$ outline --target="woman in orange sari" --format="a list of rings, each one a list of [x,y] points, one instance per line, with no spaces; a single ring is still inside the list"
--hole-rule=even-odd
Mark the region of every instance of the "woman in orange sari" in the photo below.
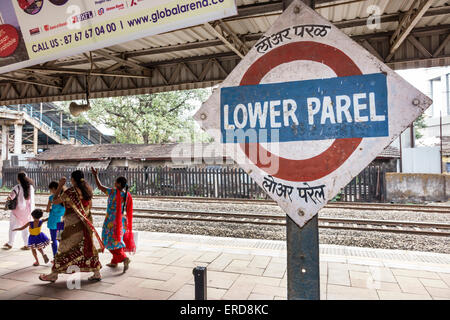
[[[64,223],[64,229],[61,234],[61,238],[57,254],[55,256],[54,263],[51,274],[45,275],[40,275],[39,280],[54,282],[58,279],[58,274],[68,272],[69,267],[77,266],[69,271],[91,272],[95,273],[88,279],[92,281],[97,281],[101,280],[100,270],[102,266],[99,260],[98,252],[103,252],[104,247],[102,242],[92,223],[92,218],[91,211],[93,194],[92,189],[84,179],[84,173],[78,170],[71,173],[71,179],[72,187],[63,192],[60,197],[66,209],[63,219]],[[66,182],[66,178],[64,176],[60,181],[56,194],[59,194]]]

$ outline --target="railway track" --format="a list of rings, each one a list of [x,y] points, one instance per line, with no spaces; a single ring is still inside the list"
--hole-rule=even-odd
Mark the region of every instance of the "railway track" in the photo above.
[[[331,208],[355,210],[392,211],[435,213],[439,213],[450,214],[450,206],[427,205],[411,204],[399,204],[377,203],[351,202],[330,202],[323,208]],[[277,206],[276,202],[272,200],[244,199],[214,198],[188,197],[162,196],[132,196],[135,201],[153,200],[173,202],[173,201],[182,202],[204,203],[219,204],[229,203],[236,204],[247,204],[270,205]],[[106,199],[106,196],[102,195],[96,195],[95,198]],[[0,196],[6,196],[10,193],[4,192],[0,192]],[[46,196],[49,194],[36,194],[36,196]]]
[[[285,226],[285,215],[279,214],[252,214],[221,212],[209,212],[190,210],[180,210],[148,208],[134,208],[134,217],[141,219],[151,219],[170,220],[227,223],[279,226]],[[450,236],[450,223],[418,222],[390,220],[357,219],[351,218],[327,218],[319,217],[319,227],[323,229],[335,229],[359,231],[400,233],[407,234],[437,236]],[[92,206],[93,215],[104,216],[106,208],[102,206]],[[37,207],[45,208],[47,204],[36,204]],[[0,202],[0,205],[4,206],[4,202]]]

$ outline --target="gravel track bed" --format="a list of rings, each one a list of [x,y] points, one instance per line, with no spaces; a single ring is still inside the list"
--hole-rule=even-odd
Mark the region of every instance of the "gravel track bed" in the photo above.
[[[350,246],[421,251],[433,252],[450,254],[450,237],[412,235],[359,231],[320,229],[320,243]],[[168,220],[135,218],[134,223],[134,229],[144,231],[179,233],[229,237],[264,239],[285,240],[285,226],[256,226],[249,224],[241,224]],[[217,211],[222,212],[256,214],[275,214],[284,215],[281,209],[272,205],[217,203],[191,203],[184,201],[168,201],[152,199],[153,200],[136,200],[133,205],[137,208],[163,208],[175,210]],[[358,211],[346,209],[330,209],[322,209],[319,217],[355,218],[385,220],[421,221],[450,223],[450,214],[410,212],[400,211]],[[94,225],[101,228],[103,221],[103,217],[94,215]],[[106,206],[106,199],[98,198],[94,200],[94,206]],[[0,220],[8,220],[9,212],[0,210]],[[36,203],[44,203],[48,197],[36,195]]]
[[[271,205],[265,205],[251,204],[247,205],[241,204],[232,204],[228,203],[224,204],[210,203],[191,203],[184,201],[173,201],[147,200],[145,201],[139,200],[134,202],[135,208],[161,208],[173,210],[185,210],[204,211],[251,214],[267,214],[285,216],[281,208]],[[386,220],[412,221],[435,222],[450,222],[450,214],[419,212],[397,211],[378,211],[372,210],[358,211],[350,209],[324,208],[319,213],[319,217],[338,218],[358,218],[363,219]],[[106,205],[106,201],[99,199],[94,202],[94,205]]]
[[[134,200],[134,206],[136,209],[143,208],[156,208],[176,210],[210,211],[217,212],[256,214],[271,214],[283,216],[285,215],[281,208],[273,205],[250,204],[214,203],[195,203],[184,201],[170,201],[164,200],[150,199],[148,200]],[[321,217],[336,218],[353,218],[383,220],[416,221],[429,222],[445,222],[450,223],[450,214],[406,211],[380,211],[372,210],[358,211],[351,209],[323,208],[318,215]],[[94,206],[106,206],[106,198],[94,198]],[[36,203],[43,203],[47,201],[47,197],[36,195]]]

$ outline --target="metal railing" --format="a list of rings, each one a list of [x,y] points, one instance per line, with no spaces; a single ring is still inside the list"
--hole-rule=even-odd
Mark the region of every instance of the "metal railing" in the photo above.
[[[265,199],[269,197],[244,170],[236,168],[185,168],[151,167],[134,169],[108,169],[99,171],[99,177],[104,185],[113,186],[116,178],[123,175],[127,178],[131,193],[138,195],[159,196],[185,196],[219,198],[232,198]],[[368,166],[358,175],[335,197],[334,201],[359,202],[385,202],[385,171],[377,166]],[[27,175],[34,181],[36,190],[47,192],[49,183],[53,180],[57,181],[63,176],[69,178],[71,173],[76,168],[70,169],[57,168],[53,169],[37,168],[26,168]],[[10,188],[17,184],[17,174],[24,168],[3,168],[3,187]],[[90,170],[85,168],[84,172],[86,181],[94,187],[95,182]]]
[[[94,143],[88,139],[84,136],[73,130],[75,132],[71,132],[71,130],[62,128],[59,124],[55,122],[47,116],[34,108],[31,104],[27,104],[20,105],[20,110],[17,110],[17,107],[11,106],[5,106],[9,109],[15,111],[20,111],[24,112],[31,117],[39,121],[42,125],[46,125],[47,129],[60,137],[60,139],[64,139],[70,141],[71,137],[78,141],[83,145],[91,145]]]

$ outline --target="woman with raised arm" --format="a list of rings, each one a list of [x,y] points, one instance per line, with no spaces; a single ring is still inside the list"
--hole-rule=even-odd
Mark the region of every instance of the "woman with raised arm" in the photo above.
[[[64,176],[59,182],[58,188],[55,193],[62,201],[66,209],[63,217],[64,229],[61,234],[61,238],[51,273],[47,275],[40,275],[39,280],[45,281],[56,282],[59,273],[76,272],[93,272],[94,274],[88,279],[92,281],[101,281],[100,269],[102,267],[97,253],[105,250],[102,242],[92,223],[92,216],[91,211],[93,194],[92,189],[85,180],[83,172],[78,170],[71,173],[71,187],[61,193],[66,181]]]
[[[3,249],[8,250],[12,248],[14,243],[15,238],[18,231],[14,231],[14,229],[21,227],[31,220],[31,213],[35,208],[34,190],[33,181],[29,178],[27,176],[25,172],[19,172],[17,179],[18,184],[13,189],[7,199],[10,200],[17,199],[17,203],[16,208],[11,211],[10,220],[9,237],[9,241],[3,245]],[[24,246],[20,249],[24,250],[28,250],[28,239],[29,233],[28,229],[21,230]]]
[[[130,261],[125,252],[129,252],[134,253],[136,249],[133,236],[132,227],[133,203],[131,195],[128,191],[127,179],[124,177],[118,177],[115,182],[114,188],[108,188],[102,185],[98,177],[98,169],[91,168],[92,174],[94,175],[97,186],[100,190],[108,196],[106,217],[103,225],[102,234],[102,238],[105,248],[109,250],[113,256],[111,262],[106,266],[113,268],[117,268],[118,264],[123,262],[124,266],[123,271],[125,273],[129,266]]]

